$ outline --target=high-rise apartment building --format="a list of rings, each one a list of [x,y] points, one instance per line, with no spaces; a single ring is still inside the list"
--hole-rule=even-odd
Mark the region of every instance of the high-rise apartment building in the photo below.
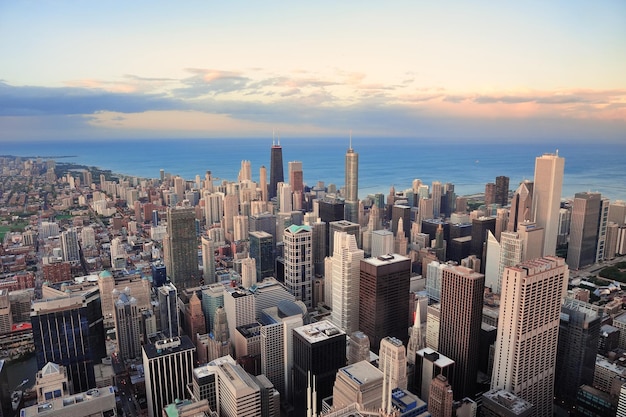
[[[63,258],[64,261],[80,261],[80,251],[77,232],[72,228],[68,230],[61,233],[61,239]]]
[[[544,228],[544,256],[553,255],[555,254],[558,231],[558,222],[565,162],[564,158],[558,156],[558,151],[554,154],[546,154],[536,158],[535,166],[534,185],[532,201],[533,201],[533,217],[538,227]]]
[[[203,279],[205,284],[211,284],[216,282],[215,269],[215,251],[214,242],[207,236],[202,236],[201,239],[202,254],[203,274]]]
[[[143,364],[145,375],[145,382],[147,398],[148,417],[157,417],[162,415],[162,409],[176,399],[187,398],[187,385],[192,383],[192,375],[194,367],[194,355],[196,348],[187,336],[168,338],[154,341],[154,343],[147,343],[143,345]]]
[[[388,336],[394,337],[406,344],[408,340],[409,316],[409,295],[411,262],[409,258],[396,254],[391,255],[384,255],[377,258],[369,258],[360,261],[359,308],[359,327],[370,339],[371,347],[374,352],[378,353],[380,345],[382,339]]]
[[[98,287],[92,287],[88,289],[67,294],[63,291],[44,287],[44,298],[33,302],[30,315],[32,326],[37,365],[40,369],[49,362],[65,366],[68,371],[70,380],[76,392],[85,391],[96,386],[94,364],[99,363],[106,355],[104,338],[105,338],[100,296]]]
[[[455,361],[455,369],[452,381],[455,398],[460,399],[475,394],[476,379],[478,371],[478,362],[482,316],[484,285],[484,275],[462,266],[449,266],[442,271],[441,299],[441,309],[438,350],[444,355]]]
[[[392,232],[383,228],[382,230],[374,230],[371,235],[371,256],[375,258],[381,256],[393,253],[394,245],[394,237]]]
[[[185,288],[197,286],[200,280],[198,264],[198,252],[197,248],[198,240],[196,235],[195,214],[195,207],[169,207],[167,210],[167,237],[164,241],[164,261],[166,266],[166,270],[173,284],[180,288]]]
[[[289,184],[293,192],[304,192],[303,172],[302,161],[289,161],[288,164],[289,180]]]
[[[304,303],[309,308],[313,307],[312,293],[313,267],[312,244],[312,234],[310,226],[302,226],[292,225],[285,229],[283,237],[284,241],[285,284],[289,292]]]
[[[441,201],[443,190],[443,184],[439,181],[433,181],[431,189],[431,196],[433,204],[433,218],[439,218],[441,211]]]
[[[332,266],[332,270],[326,272],[332,274],[332,302],[331,321],[340,328],[349,334],[359,330],[359,299],[354,295],[359,293],[360,268],[360,261],[365,258],[363,250],[358,248],[356,238],[354,235],[343,232],[334,232],[334,251],[331,260]]]
[[[206,191],[205,190],[203,200],[204,198],[205,222],[208,227],[215,224],[221,224],[224,213],[224,208],[223,204],[224,194],[220,192],[214,193]]]
[[[508,206],[509,186],[509,177],[505,176],[497,176],[495,184],[495,198],[494,202],[502,207]]]
[[[350,145],[346,153],[345,158],[345,217],[344,215],[345,220],[355,223],[359,223],[358,208],[358,153],[354,152],[350,141]]]
[[[502,279],[502,291],[499,318],[500,323],[509,323],[498,328],[491,385],[491,389],[502,388],[533,404],[533,416],[552,416],[552,405],[554,398],[554,382],[556,363],[558,333],[561,309],[561,300],[567,288],[568,276],[568,269],[563,259],[555,257],[545,257],[526,261],[516,266],[505,268]]]
[[[282,148],[280,144],[280,140],[278,140],[278,143],[272,143],[271,151],[270,166],[270,182],[268,192],[268,198],[271,199],[277,196],[277,186],[279,182],[284,182],[283,164],[282,155]]]
[[[487,215],[491,215],[491,206],[495,204],[496,204],[496,184],[490,182],[485,185],[484,202],[486,211],[487,210]]]

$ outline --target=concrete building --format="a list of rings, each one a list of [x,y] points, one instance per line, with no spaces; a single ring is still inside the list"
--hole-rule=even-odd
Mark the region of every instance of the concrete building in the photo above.
[[[532,220],[536,222],[538,227],[544,228],[544,256],[549,255],[553,256],[555,254],[558,231],[558,223],[565,159],[558,156],[558,151],[554,154],[546,154],[536,158],[534,178],[534,185],[532,193],[533,211],[533,216]]]
[[[301,226],[293,225],[285,229],[284,234],[284,238],[285,284],[289,292],[304,303],[309,308],[313,307],[312,293],[313,267],[312,244],[312,234],[310,226]]]
[[[198,253],[197,248],[198,240],[196,235],[195,214],[195,208],[191,207],[169,207],[167,210],[167,237],[164,241],[164,260],[167,273],[172,283],[181,289],[191,287],[197,286],[200,280],[198,264]]]
[[[604,244],[606,236],[606,230],[608,219],[608,199],[602,197],[600,193],[583,192],[575,194],[571,217],[570,236],[567,257],[567,262],[569,267],[576,270],[604,259]]]
[[[372,351],[378,353],[382,338],[389,336],[397,338],[404,344],[408,341],[409,318],[410,274],[411,262],[409,258],[395,254],[361,260],[360,264],[359,311],[359,327],[370,339]]]
[[[448,380],[452,379],[454,371],[454,361],[430,348],[425,348],[417,351],[414,375],[415,375],[415,386],[416,392],[422,399],[428,399],[430,391],[431,382],[439,375],[444,375]]]
[[[533,416],[552,416],[552,405],[554,397],[554,384],[558,334],[561,309],[561,300],[566,293],[568,278],[568,269],[563,259],[554,257],[545,257],[523,262],[518,266],[506,268],[502,280],[502,290],[500,310],[500,323],[509,323],[509,326],[499,326],[496,343],[491,388],[505,389],[533,404]]]
[[[350,145],[346,153],[345,158],[345,214],[344,219],[353,223],[359,223],[358,208],[359,199],[358,196],[358,173],[359,155],[354,151],[350,139]]]
[[[508,391],[501,389],[494,389],[482,394],[482,404],[481,415],[487,417],[530,417],[533,408],[532,404]]]
[[[359,329],[359,299],[353,295],[359,294],[360,268],[360,262],[364,257],[364,251],[357,246],[357,241],[355,236],[342,231],[338,231],[334,233],[334,251],[331,259],[332,269],[326,273],[332,275],[332,302],[331,321],[346,332],[351,334]]]
[[[194,355],[196,348],[187,336],[182,336],[157,340],[143,345],[143,364],[145,375],[145,382],[147,398],[148,417],[157,417],[161,415],[161,410],[176,399],[187,397],[187,385],[192,383],[192,374],[194,367]]]
[[[484,285],[484,275],[462,266],[449,266],[442,271],[441,310],[438,351],[455,361],[455,371],[451,381],[453,386],[456,400],[475,395],[476,380],[478,371],[478,363],[477,359],[479,355]]]
[[[432,417],[448,417],[452,416],[453,408],[453,400],[454,394],[451,385],[445,376],[441,375],[437,375],[432,381],[428,398],[428,410],[431,414]]]
[[[372,410],[380,409],[383,396],[383,373],[377,368],[366,361],[361,361],[339,369],[336,376],[333,389],[333,409],[340,409],[354,403],[358,404],[365,409]]]

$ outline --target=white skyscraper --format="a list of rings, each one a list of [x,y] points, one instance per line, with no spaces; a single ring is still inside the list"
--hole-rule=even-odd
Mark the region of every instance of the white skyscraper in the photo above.
[[[442,191],[443,187],[441,181],[433,181],[431,190],[432,194],[433,210],[434,218],[438,218],[440,214],[441,204]]]
[[[555,253],[557,241],[559,222],[559,213],[565,162],[564,158],[558,156],[558,151],[554,154],[546,154],[536,158],[533,195],[532,199],[534,219],[538,227],[544,228],[544,256],[553,256]]]
[[[376,257],[392,253],[394,252],[394,237],[393,233],[389,230],[383,229],[385,230],[376,230],[372,232],[371,255],[372,257]]]
[[[214,247],[214,243],[211,239],[206,236],[202,236],[201,240],[202,254],[203,276],[205,284],[210,284],[215,282],[215,264]]]
[[[313,307],[312,296],[313,265],[312,244],[312,231],[310,226],[304,226],[292,225],[284,230],[283,240],[284,244],[285,280],[285,284],[289,292],[304,303],[309,308]]]
[[[204,195],[205,207],[205,220],[207,225],[211,225],[217,223],[221,223],[224,212],[223,202],[224,194],[222,193],[209,193]]]
[[[348,333],[351,334],[359,329],[359,298],[354,295],[359,293],[360,267],[360,260],[364,259],[364,251],[358,248],[355,236],[344,232],[334,232],[334,252],[331,259],[333,270],[326,272],[332,274],[332,302],[333,308],[331,314],[331,320],[334,324]]]
[[[505,268],[502,279],[502,288],[499,321],[508,325],[498,327],[495,351],[491,388],[505,389],[534,405],[533,416],[552,416],[552,405],[554,398],[554,378],[561,307],[561,300],[566,292],[569,271],[563,259],[555,257],[545,257],[526,261],[517,266]]]

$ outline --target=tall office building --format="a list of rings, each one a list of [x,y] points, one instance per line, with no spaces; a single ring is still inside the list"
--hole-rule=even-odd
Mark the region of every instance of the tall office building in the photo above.
[[[502,388],[533,404],[533,416],[552,416],[552,405],[554,397],[554,381],[557,351],[557,345],[561,308],[561,300],[567,288],[568,276],[568,269],[563,259],[555,257],[545,257],[526,261],[514,267],[505,268],[502,280],[502,290],[499,319],[501,323],[510,323],[506,326],[499,326],[496,342],[491,389]]]
[[[392,232],[383,228],[382,230],[374,230],[371,236],[372,240],[371,245],[371,256],[375,258],[381,256],[389,254],[393,252],[394,246],[394,237]]]
[[[470,254],[474,255],[480,259],[482,259],[484,245],[488,238],[487,232],[489,231],[495,235],[496,217],[480,217],[472,220],[472,226]]]
[[[381,340],[379,354],[379,368],[385,376],[385,387],[387,392],[396,388],[407,389],[407,365],[406,348],[400,340],[392,337],[386,337]]]
[[[555,254],[558,231],[558,222],[561,196],[564,170],[564,158],[558,156],[558,151],[554,154],[546,154],[536,158],[533,195],[533,212],[534,220],[538,226],[544,228],[544,256],[552,256]]]
[[[179,323],[177,301],[178,296],[177,288],[170,283],[166,283],[166,284],[158,288],[157,298],[158,298],[160,325],[160,330],[166,337],[174,337],[179,336]]]
[[[601,328],[602,308],[596,307],[582,301],[569,298],[565,298],[561,307],[555,377],[555,395],[558,400],[565,401],[570,408],[576,401],[576,393],[581,385],[593,385],[593,380]]]
[[[76,233],[75,229],[72,228],[68,230],[61,233],[61,239],[63,258],[64,261],[80,261],[80,251],[77,233]]]
[[[443,190],[443,184],[439,181],[433,181],[431,189],[431,196],[433,204],[433,217],[438,218],[441,213],[441,201]]]
[[[217,389],[218,407],[219,415],[225,417],[248,417],[261,416],[261,396],[260,389],[251,376],[239,365],[225,362],[215,366],[218,385]]]
[[[197,286],[200,280],[198,264],[197,238],[196,234],[195,213],[195,207],[169,207],[167,210],[167,243],[164,248],[164,261],[166,266],[166,270],[172,283],[180,289]]]
[[[49,361],[66,367],[75,391],[80,392],[96,387],[94,364],[99,363],[106,356],[104,328],[99,290],[96,286],[89,289],[67,294],[63,291],[44,287],[44,298],[33,302],[30,315],[33,332],[33,337],[38,369],[42,369]]]
[[[533,196],[532,191],[534,187],[534,183],[527,180],[522,182],[515,192],[511,200],[511,204],[508,222],[507,231],[516,231],[519,223],[527,220],[528,221],[532,220],[532,200]]]
[[[187,398],[187,385],[192,383],[192,375],[194,367],[194,355],[196,348],[187,336],[157,340],[153,343],[147,343],[143,345],[143,364],[145,375],[145,382],[147,398],[148,417],[157,417],[162,415],[162,409],[176,399]]]
[[[141,336],[140,321],[141,313],[138,307],[137,300],[125,291],[119,293],[118,299],[114,302],[114,314],[116,330],[116,338],[121,359],[123,360],[139,358],[141,355]]]
[[[422,399],[428,399],[430,391],[430,387],[432,382],[438,375],[442,375],[448,379],[451,379],[454,371],[454,361],[449,358],[430,348],[424,348],[417,352],[414,372],[415,382],[415,391]]]
[[[494,183],[487,183],[485,186],[484,201],[485,207],[487,214],[487,215],[491,215],[491,209],[492,205],[496,204],[496,184]]]
[[[358,153],[354,152],[350,139],[350,145],[346,153],[345,158],[345,217],[344,215],[345,220],[355,223],[359,223],[358,208]]]
[[[293,329],[293,405],[295,409],[295,416],[304,416],[306,412],[308,387],[316,393],[316,402],[312,404],[313,410],[321,411],[321,401],[332,394],[333,384],[338,370],[346,365],[346,333],[327,320],[321,321]]]
[[[332,270],[326,272],[332,274],[332,302],[331,321],[337,326],[349,334],[359,330],[359,299],[354,295],[359,293],[360,267],[360,261],[365,258],[363,250],[358,249],[356,239],[354,235],[343,232],[336,232],[334,235],[334,251],[331,260]]]
[[[383,373],[369,362],[364,360],[339,369],[334,383],[333,392],[333,410],[341,409],[355,403],[367,410],[376,410],[380,409],[383,396]]]
[[[260,168],[259,173],[259,184],[261,201],[265,202],[268,201],[267,169],[263,164]]]
[[[285,401],[290,402],[292,393],[293,343],[293,329],[303,326],[303,311],[292,301],[281,301],[277,306],[264,309],[259,320],[262,325],[260,330],[261,340],[261,371],[269,379]]]
[[[203,271],[203,276],[204,284],[211,284],[216,282],[215,267],[215,251],[214,242],[207,236],[201,236],[202,257]]]
[[[360,261],[359,308],[359,327],[370,339],[371,349],[378,354],[380,345],[382,339],[388,336],[394,337],[406,344],[408,340],[409,316],[410,277],[411,263],[410,259],[397,254],[385,255],[376,258],[369,258]]]
[[[344,232],[351,235],[355,236],[357,247],[361,249],[361,228],[359,224],[355,223],[345,220],[340,220],[328,223],[329,231],[329,255],[333,257],[334,251],[334,236],[336,232]]]
[[[274,275],[274,241],[272,235],[263,231],[249,232],[250,252],[250,257],[255,259],[257,278],[260,282],[264,277],[270,277]]]
[[[284,242],[285,280],[285,284],[289,292],[304,303],[309,308],[313,308],[312,291],[313,269],[312,244],[312,234],[310,226],[301,226],[293,225],[285,229],[283,238]]]
[[[462,266],[450,266],[442,270],[441,301],[441,309],[438,350],[444,355],[455,361],[455,369],[452,381],[456,400],[475,395],[476,380],[478,371],[478,363],[476,359],[479,355],[484,286],[484,275]]]
[[[270,182],[268,192],[268,199],[271,199],[277,196],[277,186],[279,182],[284,182],[283,164],[282,155],[282,148],[280,144],[280,138],[276,144],[273,140],[271,149],[270,170]]]
[[[442,375],[437,375],[432,381],[428,398],[428,410],[432,417],[449,417],[453,415],[453,401],[454,395],[453,388],[446,377]]]
[[[302,161],[289,161],[288,164],[289,180],[289,184],[293,192],[303,192],[304,190],[303,174]]]
[[[509,177],[505,176],[497,176],[495,184],[495,203],[501,205],[499,206],[504,207],[508,205],[509,187]]]
[[[224,208],[223,204],[224,194],[222,193],[210,193],[207,191],[205,191],[204,198],[205,222],[208,227],[215,224],[221,224],[224,212]]]
[[[238,327],[256,322],[255,317],[255,298],[253,294],[240,288],[228,288],[224,293],[224,307],[228,320],[229,335],[234,338]],[[241,356],[241,352],[235,352],[236,356]]]
[[[601,193],[585,192],[575,194],[571,217],[570,236],[567,257],[567,263],[570,268],[576,270],[582,267],[590,265],[598,261],[603,259],[603,253],[598,260],[598,251],[603,248],[607,222],[608,218],[608,200],[602,198]]]

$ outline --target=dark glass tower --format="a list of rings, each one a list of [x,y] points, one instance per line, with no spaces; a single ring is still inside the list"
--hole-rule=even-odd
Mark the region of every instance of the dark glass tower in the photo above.
[[[33,303],[31,313],[31,321],[38,368],[43,368],[49,361],[66,367],[75,392],[82,392],[96,387],[94,364],[99,363],[106,354],[104,335],[104,329],[99,288],[95,287],[87,291],[73,294],[68,297],[48,298]]]
[[[282,155],[282,149],[279,140],[277,144],[273,143],[271,149],[270,174],[270,181],[268,193],[268,198],[270,199],[276,197],[277,189],[277,184],[280,182],[284,182],[283,164]]]

